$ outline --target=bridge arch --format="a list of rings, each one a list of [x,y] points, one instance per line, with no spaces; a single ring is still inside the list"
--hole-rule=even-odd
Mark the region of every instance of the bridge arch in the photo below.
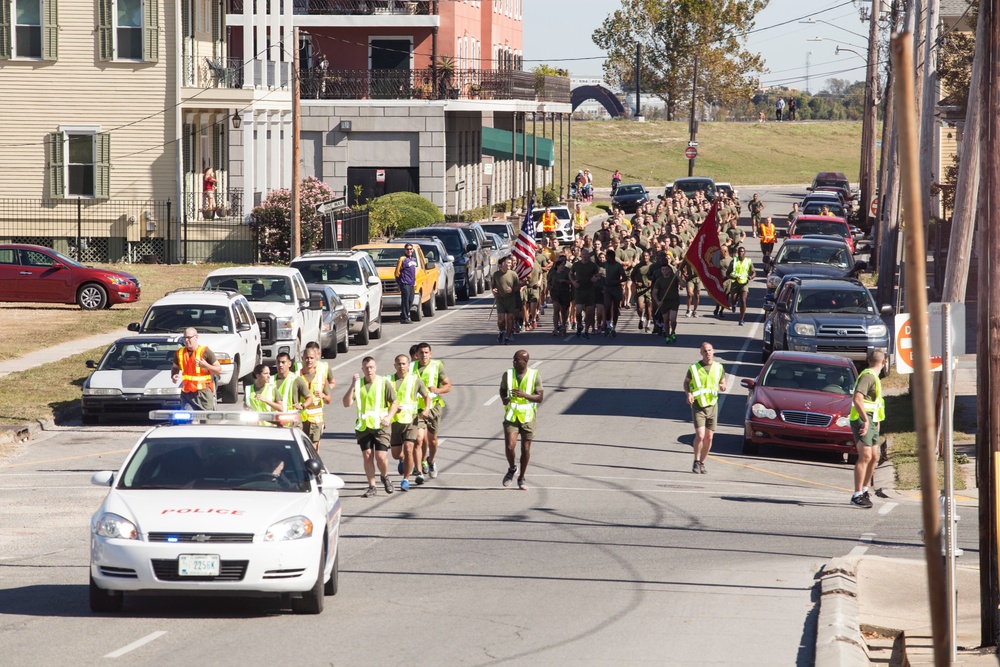
[[[613,117],[618,117],[624,115],[625,109],[620,100],[608,89],[602,86],[596,85],[585,85],[572,89],[571,98],[572,107],[574,111],[584,102],[588,100],[593,99],[600,103],[608,112]]]

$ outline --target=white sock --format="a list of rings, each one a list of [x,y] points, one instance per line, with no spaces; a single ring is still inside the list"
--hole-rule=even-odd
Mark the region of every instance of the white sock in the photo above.
[[[869,489],[867,486],[863,486],[862,490],[862,494],[867,493]]]
[[[852,498],[854,498],[858,497],[862,495],[862,492],[855,492],[852,494]]]

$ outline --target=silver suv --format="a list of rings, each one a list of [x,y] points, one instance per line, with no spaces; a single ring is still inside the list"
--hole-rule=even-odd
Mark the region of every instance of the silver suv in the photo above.
[[[867,288],[855,279],[818,279],[791,277],[786,280],[776,297],[765,297],[764,311],[769,311],[770,335],[764,342],[765,354],[778,350],[825,353],[846,357],[856,362],[864,362],[871,351],[879,349],[888,354],[890,343],[889,329],[880,316],[892,314],[891,306],[886,306],[880,314]]]

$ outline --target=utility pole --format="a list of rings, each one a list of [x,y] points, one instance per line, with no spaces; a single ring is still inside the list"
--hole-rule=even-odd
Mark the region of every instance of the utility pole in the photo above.
[[[976,440],[979,501],[980,588],[981,604],[981,644],[985,646],[1000,646],[1000,576],[998,572],[998,536],[997,532],[998,472],[1000,465],[1000,404],[997,400],[1000,396],[1000,330],[994,309],[1000,309],[1000,262],[987,260],[1000,246],[1000,215],[996,210],[996,202],[1000,201],[1000,166],[995,158],[1000,147],[1000,116],[996,113],[1000,100],[1000,0],[988,0],[980,4],[979,21],[988,21],[987,33],[988,47],[983,75],[986,85],[983,97],[981,137],[968,137],[969,141],[982,141],[982,178],[980,204],[984,214],[981,220],[983,259],[979,265],[977,355],[982,355],[977,364],[977,406],[978,424]]]
[[[692,90],[690,116],[689,124],[690,136],[689,142],[695,142],[697,134],[697,126],[695,112],[697,101],[698,62],[698,56],[695,54],[693,62],[693,69]],[[688,177],[692,177],[696,158],[689,160]]]
[[[635,69],[635,92],[636,106],[635,119],[638,123],[643,121],[641,110],[640,90],[641,76],[641,44],[637,42],[636,46]]]
[[[875,128],[877,123],[878,61],[878,22],[881,11],[881,0],[872,0],[869,30],[869,36],[862,136],[862,149],[860,175],[861,179],[861,199],[860,204],[862,228],[867,229],[870,204],[875,188]]]
[[[805,64],[805,85],[807,93],[811,95],[810,86],[810,61],[812,53],[811,51],[807,51],[806,55]]]
[[[301,253],[300,212],[299,208],[300,186],[300,143],[299,139],[300,111],[299,28],[293,28],[292,36],[293,46],[292,87],[292,153],[291,176],[290,228],[291,238],[290,251],[291,259],[298,257]]]
[[[932,208],[931,186],[934,178],[936,149],[939,140],[936,119],[934,113],[937,100],[937,35],[939,0],[927,0],[926,7],[923,73],[923,84],[920,117],[920,165],[921,199],[927,222],[938,213]]]
[[[894,81],[895,73],[890,58],[884,97],[884,110],[881,153],[880,157],[877,184],[877,202],[875,219],[876,233],[873,238],[872,249],[869,265],[882,275],[881,263],[883,255],[888,250],[882,246],[887,239],[889,220],[887,215],[889,210],[888,201],[890,164],[893,160],[892,139],[894,135],[895,101]],[[890,9],[889,34],[896,32],[899,16],[899,0],[891,0]],[[878,291],[882,290],[880,279]],[[878,300],[880,304],[889,302]]]

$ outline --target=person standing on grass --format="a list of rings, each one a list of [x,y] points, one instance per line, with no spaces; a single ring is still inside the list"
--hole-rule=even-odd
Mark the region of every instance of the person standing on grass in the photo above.
[[[684,387],[687,402],[692,408],[692,416],[695,429],[693,473],[700,474],[707,474],[704,463],[710,451],[717,422],[717,407],[719,394],[727,392],[726,378],[723,366],[714,360],[714,349],[711,343],[704,341],[700,349],[702,360],[689,368],[684,380]]]
[[[851,499],[853,505],[868,509],[873,506],[866,483],[872,480],[878,459],[878,443],[880,424],[885,418],[885,405],[881,388],[880,375],[885,363],[885,353],[877,349],[868,354],[868,367],[859,374],[854,390],[850,418],[850,423],[856,446],[857,456],[854,473],[854,492]]]
[[[183,333],[183,346],[178,349],[173,364],[171,377],[173,382],[181,381],[181,406],[189,410],[212,411],[216,410],[215,382],[213,376],[221,375],[222,367],[215,355],[207,346],[198,345],[198,330],[189,326]]]
[[[517,351],[513,358],[513,367],[503,374],[498,392],[505,409],[503,424],[505,439],[505,452],[509,468],[502,481],[502,487],[509,487],[516,474],[520,473],[517,479],[519,490],[527,490],[525,475],[529,461],[531,444],[536,431],[535,424],[536,408],[543,402],[543,386],[537,370],[528,368],[529,358],[528,351],[522,349]],[[521,442],[520,468],[518,468],[515,451],[519,435]]]

